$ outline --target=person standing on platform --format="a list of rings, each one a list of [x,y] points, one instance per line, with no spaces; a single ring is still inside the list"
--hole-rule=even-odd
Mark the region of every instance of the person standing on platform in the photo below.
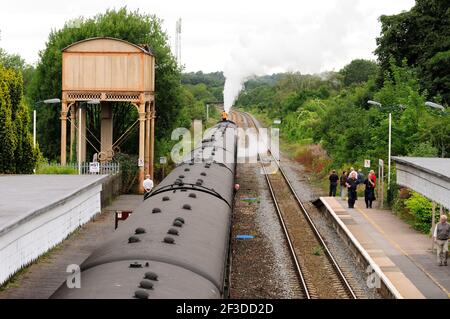
[[[358,183],[357,178],[357,173],[353,170],[350,174],[346,184],[348,191],[348,207],[350,208],[354,208],[355,201],[357,200],[357,187]]]
[[[374,170],[370,170],[371,179],[372,179],[374,185],[376,186],[376,182],[377,178],[375,173]]]
[[[447,221],[447,216],[443,214],[440,218],[440,222],[436,226],[434,230],[433,238],[437,246],[437,261],[440,267],[444,265],[447,266],[448,250],[448,241],[450,234],[450,225]]]
[[[336,195],[337,185],[339,180],[339,176],[337,175],[335,170],[334,169],[329,177],[330,185],[329,196],[331,197],[335,197]]]
[[[144,194],[144,198],[146,194],[150,193],[153,188],[154,184],[152,180],[150,175],[146,175],[145,178],[145,180],[143,182]]]
[[[226,111],[224,110],[221,115],[221,120],[223,121],[227,121],[228,117],[228,115]]]
[[[345,172],[344,170],[340,178],[340,192],[341,200],[344,200],[347,195],[347,189],[346,184],[348,177],[346,170]]]
[[[365,193],[364,191],[365,198],[366,208],[372,208],[372,203],[375,199],[375,195],[374,191],[375,187],[375,183],[373,178],[372,175],[372,170],[364,181],[365,187]]]

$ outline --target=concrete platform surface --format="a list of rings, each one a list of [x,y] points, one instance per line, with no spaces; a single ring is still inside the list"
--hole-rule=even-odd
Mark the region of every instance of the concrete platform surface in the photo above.
[[[64,204],[65,201],[78,194],[88,187],[100,184],[107,178],[107,175],[4,175],[0,177],[0,235],[14,227],[25,222],[29,219],[59,205]]]
[[[436,260],[436,253],[431,250],[432,241],[429,237],[416,231],[388,210],[372,209],[366,209],[364,204],[361,200],[357,201],[354,209],[348,209],[347,203],[339,198],[324,197],[320,199],[326,202],[346,226],[404,298],[420,299],[425,298],[449,298],[450,284],[450,266],[438,266]],[[374,207],[378,205],[374,202]]]

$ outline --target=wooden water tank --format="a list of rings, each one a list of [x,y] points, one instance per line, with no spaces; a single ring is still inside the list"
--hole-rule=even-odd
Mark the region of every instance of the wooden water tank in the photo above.
[[[116,92],[125,93],[153,93],[155,88],[155,76],[154,72],[155,62],[154,56],[150,50],[142,47],[119,39],[111,38],[91,38],[73,44],[62,50],[62,85],[63,93],[96,93],[112,93]],[[115,100],[113,95],[109,94],[109,96],[106,100]],[[87,95],[86,100],[98,97],[96,96]],[[101,100],[105,100],[104,95]]]

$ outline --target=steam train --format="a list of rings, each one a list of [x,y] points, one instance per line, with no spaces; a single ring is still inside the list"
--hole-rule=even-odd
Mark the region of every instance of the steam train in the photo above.
[[[222,298],[226,294],[227,262],[233,201],[237,151],[236,124],[231,121],[221,121],[206,132],[202,141],[196,147],[145,199],[126,222],[116,230],[111,239],[94,252],[81,266],[81,288],[68,288],[64,282],[51,298],[64,299],[94,299],[98,298],[115,299],[137,298],[142,299],[193,299]]]

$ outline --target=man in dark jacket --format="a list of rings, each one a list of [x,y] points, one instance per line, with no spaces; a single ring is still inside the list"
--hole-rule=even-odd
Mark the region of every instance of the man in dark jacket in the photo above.
[[[357,188],[358,182],[357,177],[357,173],[353,171],[350,174],[346,184],[348,191],[348,207],[350,208],[354,208],[354,205],[357,198]]]
[[[335,170],[333,170],[331,175],[329,176],[330,186],[329,196],[335,197],[336,195],[337,185],[339,180],[339,176],[337,175]]]

